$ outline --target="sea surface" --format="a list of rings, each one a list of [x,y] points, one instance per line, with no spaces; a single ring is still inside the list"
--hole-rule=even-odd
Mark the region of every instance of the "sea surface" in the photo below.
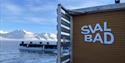
[[[57,58],[56,54],[40,53],[26,52],[20,52],[18,48],[19,48],[19,45],[20,41],[1,41],[0,39],[0,63],[56,63],[56,56]]]

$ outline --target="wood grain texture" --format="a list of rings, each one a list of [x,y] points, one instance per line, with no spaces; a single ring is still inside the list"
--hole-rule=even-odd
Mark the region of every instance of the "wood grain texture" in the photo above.
[[[91,14],[86,14],[75,16],[73,16],[73,62],[71,63],[125,63],[125,10],[121,11],[117,11],[107,12]],[[112,29],[112,33],[114,34],[115,39],[113,44],[112,45],[108,45],[100,44],[99,42],[93,43],[88,43],[84,42],[84,38],[82,34],[81,33],[81,27],[85,25],[90,25],[95,26],[96,23],[101,23],[102,26],[105,20],[106,21],[108,22],[108,26]],[[104,32],[100,33],[103,34],[103,33]]]

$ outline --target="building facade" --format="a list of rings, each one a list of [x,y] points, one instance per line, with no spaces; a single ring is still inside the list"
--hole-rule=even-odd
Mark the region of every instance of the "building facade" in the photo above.
[[[125,3],[120,3],[118,4],[112,4],[108,5],[100,6],[85,8],[78,9],[72,10],[68,10],[63,7],[60,4],[58,7],[58,27],[57,25],[58,33],[58,58],[57,62],[60,63],[125,63]],[[69,52],[65,54],[61,51],[66,47],[68,47],[67,48]],[[68,45],[66,46],[64,45]]]

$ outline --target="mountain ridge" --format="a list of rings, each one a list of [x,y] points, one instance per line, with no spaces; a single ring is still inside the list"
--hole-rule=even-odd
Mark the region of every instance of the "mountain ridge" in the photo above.
[[[35,40],[48,41],[57,41],[56,34],[52,33],[35,33],[27,31],[23,29],[19,29],[9,32],[3,33],[5,32],[0,33],[0,40],[13,40],[11,39],[18,40]]]

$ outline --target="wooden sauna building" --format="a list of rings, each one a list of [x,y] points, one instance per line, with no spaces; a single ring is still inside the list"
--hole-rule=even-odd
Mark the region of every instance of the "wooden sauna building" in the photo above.
[[[58,24],[57,27],[58,32],[57,36],[58,40],[58,53],[57,63],[125,63],[125,3],[117,3],[119,4],[114,4],[99,6],[86,8],[74,9],[75,10],[66,9],[61,5],[60,4],[58,5],[57,14],[58,14],[57,19]],[[64,50],[65,52],[62,51]]]

